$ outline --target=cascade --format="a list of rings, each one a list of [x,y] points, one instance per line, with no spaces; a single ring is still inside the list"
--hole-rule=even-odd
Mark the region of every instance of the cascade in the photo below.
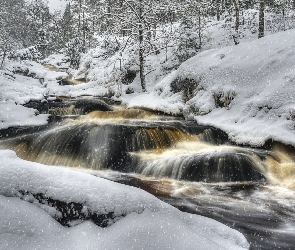
[[[196,141],[190,142],[182,142],[177,144],[172,148],[160,153],[146,152],[135,153],[133,158],[138,158],[135,165],[136,172],[146,175],[150,175],[156,177],[166,177],[180,180],[184,180],[210,182],[249,181],[259,181],[264,179],[263,173],[265,172],[265,168],[262,159],[257,155],[249,150],[231,146],[216,146]]]
[[[62,114],[61,110],[67,110],[72,112],[64,112],[68,117],[57,124],[29,133],[0,140],[0,147],[14,150],[21,158],[49,165],[64,165],[70,167],[77,167],[94,169],[98,170],[109,169],[140,174],[160,178],[169,178],[180,180],[198,181],[211,183],[222,182],[253,181],[268,181],[274,184],[283,184],[291,188],[295,173],[295,163],[293,151],[287,152],[282,147],[277,147],[272,150],[253,149],[231,145],[223,133],[213,128],[199,126],[195,123],[178,120],[173,120],[168,116],[138,109],[127,110],[119,106],[111,106],[102,100],[67,100],[52,104],[48,104],[51,114]],[[77,117],[68,116],[79,112],[84,114]]]

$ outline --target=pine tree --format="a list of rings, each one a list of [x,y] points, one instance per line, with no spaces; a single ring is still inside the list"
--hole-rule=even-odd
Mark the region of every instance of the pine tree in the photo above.
[[[1,57],[0,66],[3,67],[6,57],[11,56],[18,49],[23,47],[24,43],[26,23],[25,8],[25,0],[1,0],[0,19],[0,55]]]
[[[81,56],[82,51],[83,53],[84,48],[83,41],[79,38],[78,37],[71,39],[66,45],[65,53],[68,58],[69,58],[70,66],[76,69],[79,67]]]
[[[184,62],[185,61],[196,54],[199,47],[198,42],[198,37],[196,33],[197,32],[194,32],[195,27],[195,23],[193,22],[192,18],[188,17],[184,17],[181,22],[179,29],[179,35],[180,33],[179,39],[179,43],[178,47],[177,56],[180,62]]]

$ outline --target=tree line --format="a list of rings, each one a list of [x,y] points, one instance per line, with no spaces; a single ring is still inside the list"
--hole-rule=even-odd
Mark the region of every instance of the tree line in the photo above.
[[[170,46],[177,46],[176,52],[179,63],[201,51],[204,41],[204,31],[206,24],[209,20],[228,20],[230,33],[234,44],[238,44],[242,33],[240,28],[244,21],[243,12],[250,9],[256,10],[258,22],[252,28],[257,34],[257,38],[263,37],[266,29],[275,32],[295,27],[294,18],[295,0],[183,0],[172,1],[166,0],[69,0],[64,11],[51,13],[46,0],[0,0],[0,42],[1,68],[6,58],[11,58],[37,60],[44,58],[53,53],[63,51],[68,57],[71,67],[78,68],[80,61],[80,55],[97,46],[99,42],[97,37],[104,37],[104,43],[110,54],[132,47],[138,68],[142,90],[146,90],[145,77],[148,71],[145,67],[145,59],[148,55],[160,53],[160,51],[167,51]],[[273,16],[270,24],[265,18],[265,14]]]

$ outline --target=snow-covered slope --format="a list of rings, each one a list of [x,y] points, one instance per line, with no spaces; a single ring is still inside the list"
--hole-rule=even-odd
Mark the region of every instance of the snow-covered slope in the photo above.
[[[200,124],[212,125],[220,128],[227,132],[232,140],[241,143],[256,145],[260,145],[270,138],[295,145],[295,133],[294,128],[295,120],[295,29],[279,33],[251,42],[224,48],[205,51],[183,63],[176,72],[174,72],[157,85],[152,95],[156,95],[168,97],[169,103],[174,95],[174,102],[180,102],[179,96],[174,93],[178,85],[186,85],[193,93],[193,97],[185,93],[182,100],[184,113],[190,118],[194,117]],[[140,105],[150,108],[151,102],[143,103],[143,98]],[[165,111],[167,105],[158,105],[157,109]],[[128,102],[133,106],[134,100]]]
[[[38,114],[37,110],[26,108],[22,105],[27,103],[32,100],[42,102],[46,102],[48,98],[55,98],[55,96],[62,96],[75,97],[85,95],[105,95],[108,93],[108,89],[97,85],[96,83],[92,82],[76,85],[71,85],[61,86],[59,83],[60,80],[69,77],[68,73],[64,72],[58,72],[50,70],[35,62],[29,61],[17,62],[13,61],[9,61],[6,68],[0,70],[0,129],[16,126],[21,126],[42,125],[47,123],[48,115]]]
[[[161,201],[149,194],[139,189],[119,184],[83,173],[57,167],[52,167],[20,160],[13,151],[0,151],[1,162],[0,169],[0,249],[122,249],[197,249],[248,249],[249,245],[242,234],[223,225],[211,219],[184,213]],[[86,216],[92,213],[96,215],[88,220],[78,220],[72,222],[72,227],[64,227],[51,217],[57,218],[64,214],[75,216],[74,211],[78,204],[82,204],[80,213]],[[107,216],[111,214],[113,216],[111,221],[103,228],[94,223],[101,214]],[[64,209],[65,204],[68,205],[68,209]]]
[[[36,76],[37,74],[42,75],[44,74],[40,70],[40,65],[36,63],[28,65],[17,63],[19,64],[13,63],[3,70],[0,70],[0,129],[7,128],[13,126],[28,125],[39,125],[46,124],[48,116],[46,115],[38,115],[36,110],[26,108],[21,105],[33,100],[43,100],[46,94],[47,90],[40,82]],[[29,68],[35,68],[35,72],[30,72]],[[22,75],[26,74],[27,76]]]

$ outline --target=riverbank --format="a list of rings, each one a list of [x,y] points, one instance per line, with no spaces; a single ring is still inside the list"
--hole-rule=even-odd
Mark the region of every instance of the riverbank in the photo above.
[[[177,69],[156,85],[151,93],[136,96],[130,100],[126,98],[127,107],[144,107],[169,112],[181,112],[187,119],[195,120],[200,124],[213,126],[225,131],[233,142],[254,146],[263,146],[267,140],[279,141],[286,144],[295,145],[295,86],[294,82],[295,76],[295,30],[289,30],[247,43],[203,52],[185,62]]]
[[[261,146],[270,140],[277,141],[295,146],[294,125],[295,103],[295,87],[294,83],[295,75],[295,30],[289,30],[247,43],[225,48],[205,51],[183,63],[178,70],[171,73],[155,85],[149,93],[136,92],[131,94],[123,94],[117,97],[113,96],[113,100],[121,101],[129,108],[142,108],[174,115],[181,115],[190,120],[195,120],[200,124],[213,126],[226,132],[232,141],[238,144],[244,144],[254,146]],[[21,105],[32,100],[46,101],[57,96],[77,97],[82,96],[111,96],[115,93],[113,89],[121,86],[108,86],[98,85],[94,80],[83,84],[62,86],[59,81],[70,76],[65,72],[52,71],[36,63],[29,62],[19,63],[11,62],[7,68],[0,71],[1,107],[1,128],[12,126],[46,124],[46,116],[39,115],[32,109],[24,109]],[[127,91],[128,84],[122,88]],[[137,77],[132,84],[136,85]]]

